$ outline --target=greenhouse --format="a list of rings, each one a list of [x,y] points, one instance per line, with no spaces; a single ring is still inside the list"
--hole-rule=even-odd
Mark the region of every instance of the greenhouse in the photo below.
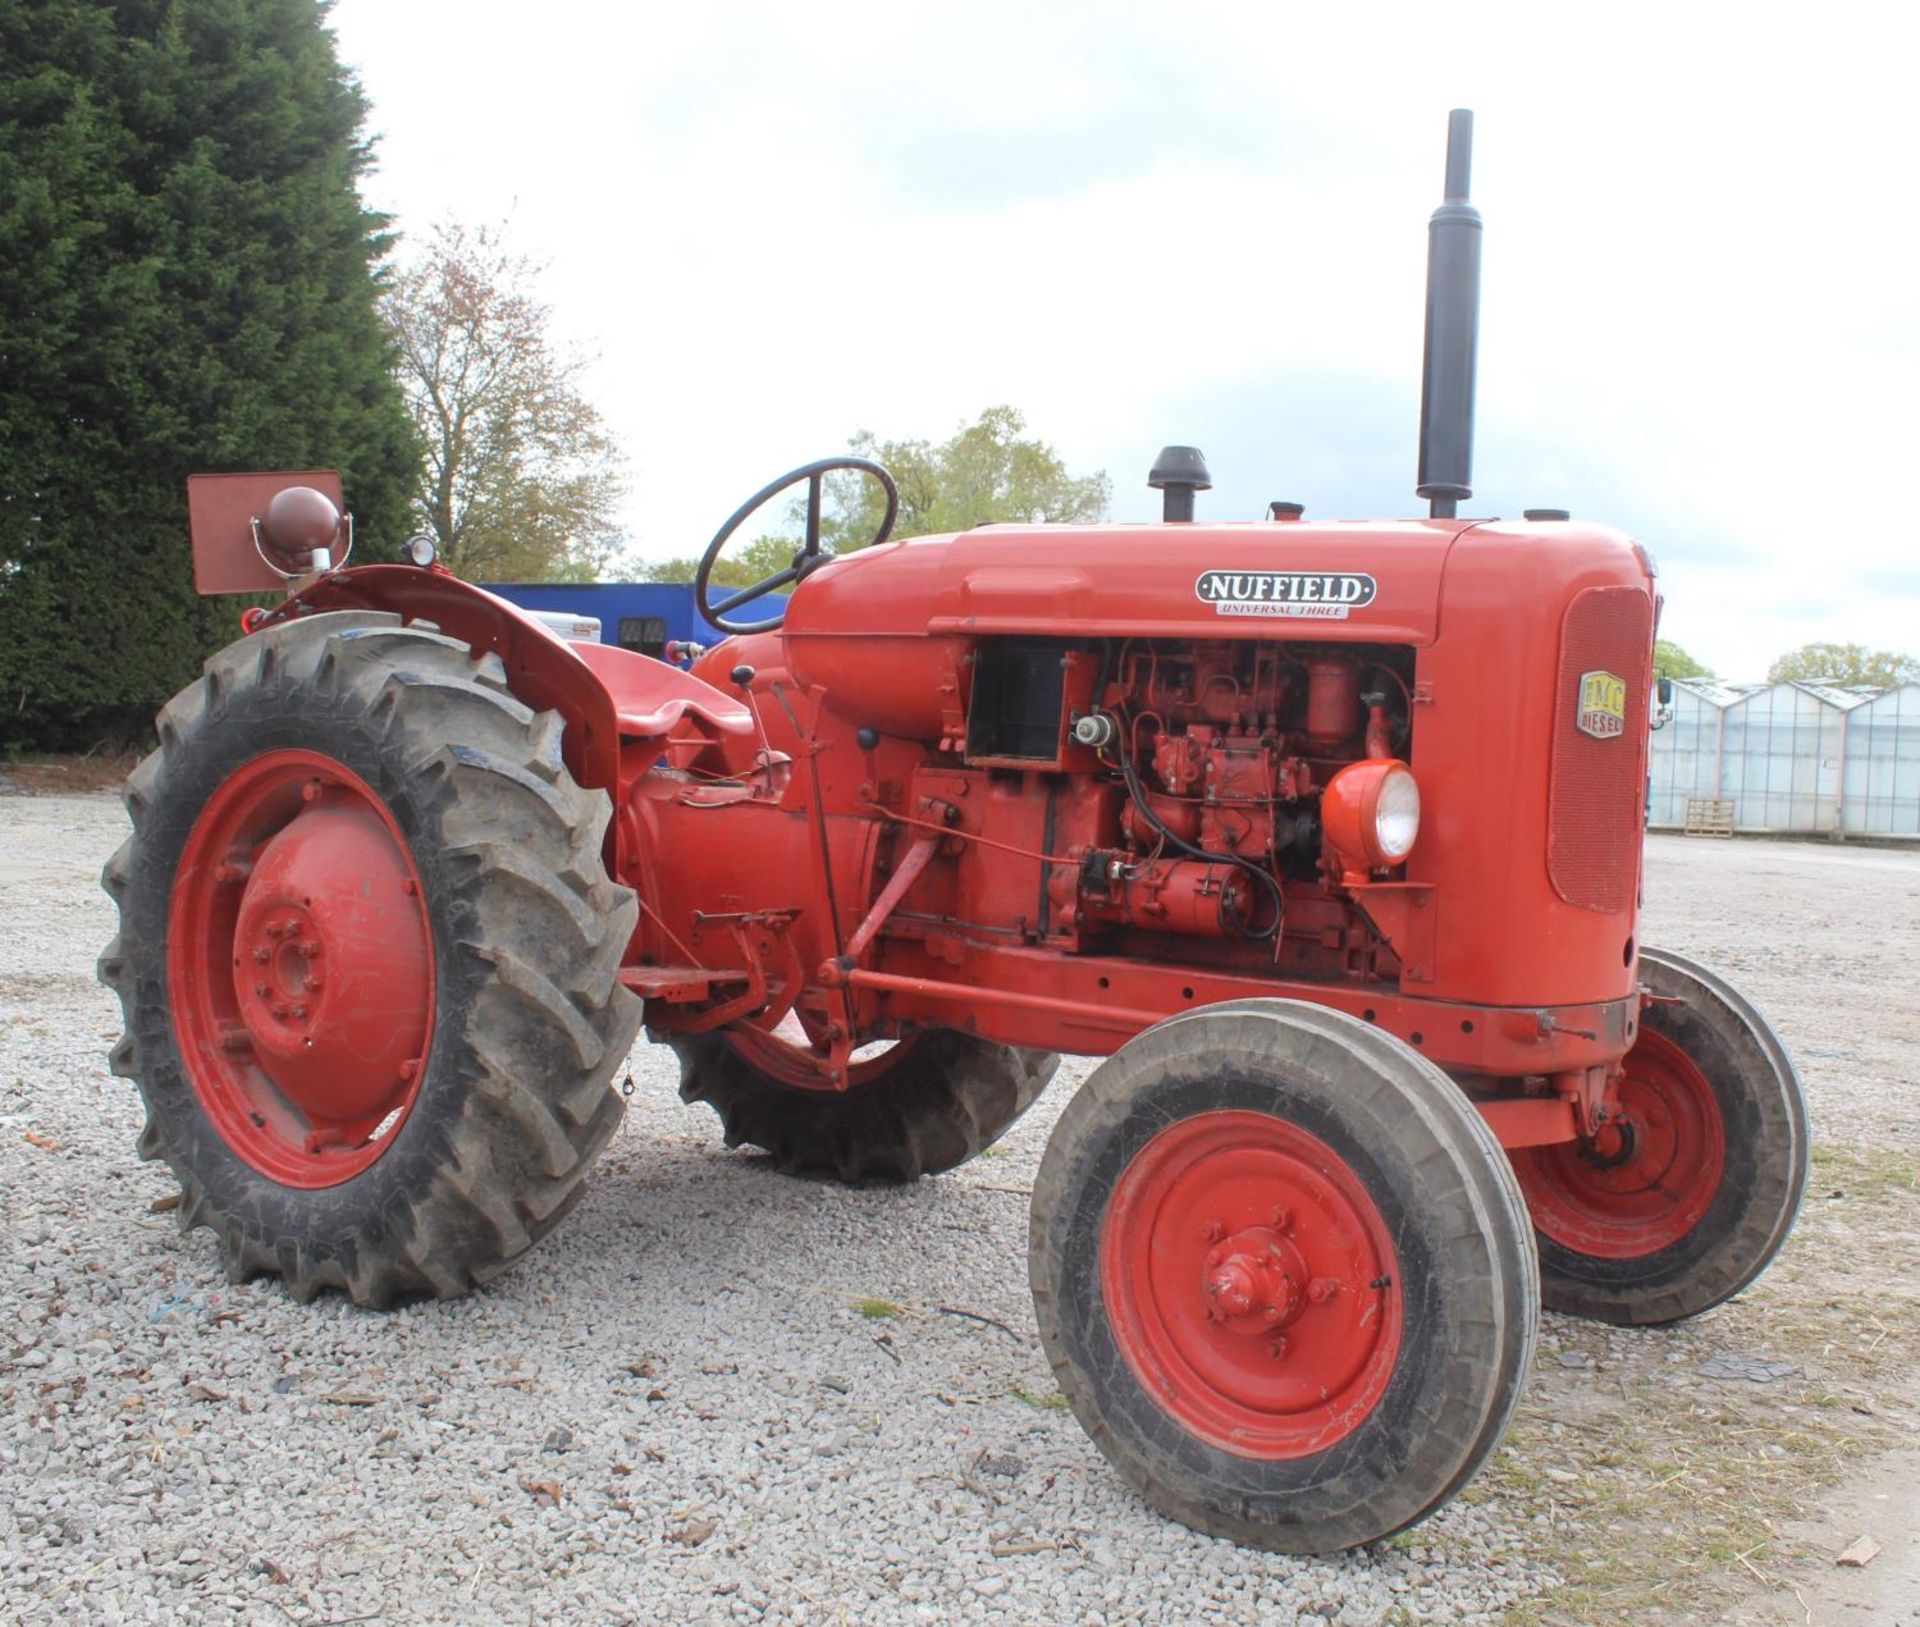
[[[1920,837],[1920,684],[1908,683],[1885,690],[1796,681],[1761,684],[1727,684],[1712,680],[1676,680],[1671,707],[1651,739],[1649,822],[1655,829],[1707,824],[1716,816],[1738,831]]]

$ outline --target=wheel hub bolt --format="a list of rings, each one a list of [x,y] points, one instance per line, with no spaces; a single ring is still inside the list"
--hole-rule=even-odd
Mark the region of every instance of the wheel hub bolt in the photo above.
[[[1201,1226],[1201,1234],[1204,1240],[1210,1242],[1218,1242],[1225,1234],[1225,1228],[1219,1220],[1208,1220]]]
[[[1276,1359],[1283,1359],[1289,1347],[1285,1336],[1275,1336],[1268,1344],[1267,1349],[1270,1356]]]
[[[1273,1227],[1282,1231],[1288,1230],[1292,1222],[1292,1215],[1290,1209],[1283,1205],[1275,1207],[1271,1213],[1270,1222]]]
[[[265,964],[270,960],[270,952],[264,947],[256,947],[252,952],[252,958],[256,963]]]
[[[302,943],[299,947],[302,956],[310,960],[318,957],[322,952],[322,947],[318,941]]]
[[[1313,1278],[1307,1293],[1314,1304],[1323,1304],[1332,1299],[1339,1289],[1338,1280],[1328,1277]]]
[[[277,1019],[285,1020],[289,1014],[289,1008],[285,1002],[275,1001],[270,1007],[272,1015]]]

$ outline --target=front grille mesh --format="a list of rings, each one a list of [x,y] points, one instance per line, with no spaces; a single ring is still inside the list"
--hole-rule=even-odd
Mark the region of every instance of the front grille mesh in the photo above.
[[[1573,599],[1564,618],[1555,701],[1549,818],[1548,870],[1555,891],[1571,905],[1612,913],[1629,911],[1635,899],[1645,786],[1652,607],[1650,596],[1638,587],[1586,588]],[[1624,681],[1624,717],[1616,722],[1607,706],[1608,684],[1584,685],[1590,674]],[[1579,726],[1584,709],[1590,729]]]

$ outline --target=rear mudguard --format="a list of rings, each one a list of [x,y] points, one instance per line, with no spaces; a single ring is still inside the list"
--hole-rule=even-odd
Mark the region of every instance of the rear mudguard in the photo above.
[[[409,622],[425,620],[474,649],[499,656],[514,696],[533,709],[558,711],[565,723],[561,754],[577,783],[605,790],[617,808],[621,802],[622,742],[663,741],[688,715],[726,734],[752,733],[752,714],[744,704],[674,666],[615,646],[569,644],[507,601],[436,567],[370,565],[333,572],[304,587],[254,624],[256,629],[306,613],[353,609],[393,612]],[[639,856],[622,850],[630,840],[618,818],[609,824],[607,857],[614,876],[627,875]]]

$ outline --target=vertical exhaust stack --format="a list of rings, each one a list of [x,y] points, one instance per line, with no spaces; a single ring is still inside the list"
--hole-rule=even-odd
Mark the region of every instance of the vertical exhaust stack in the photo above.
[[[1430,219],[1417,495],[1429,499],[1431,518],[1455,518],[1459,500],[1470,497],[1480,269],[1483,228],[1480,214],[1468,203],[1473,114],[1458,108],[1449,114],[1445,199]]]

